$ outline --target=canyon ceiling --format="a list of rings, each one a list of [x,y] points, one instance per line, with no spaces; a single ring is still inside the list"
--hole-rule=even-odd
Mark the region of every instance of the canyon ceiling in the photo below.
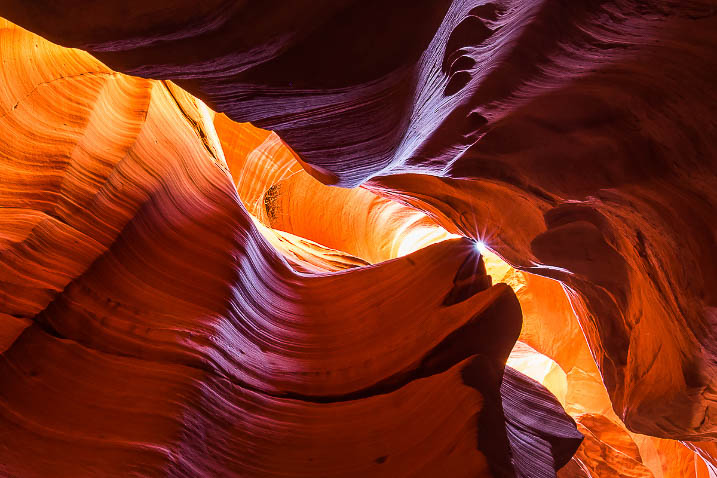
[[[716,478],[717,470],[717,2],[682,0],[366,0],[172,0],[0,0],[0,477],[236,476],[241,477],[403,477]]]

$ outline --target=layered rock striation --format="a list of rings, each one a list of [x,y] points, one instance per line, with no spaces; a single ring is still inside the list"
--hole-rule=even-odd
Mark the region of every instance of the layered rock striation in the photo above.
[[[458,476],[502,476],[524,467],[517,457],[542,450],[533,468],[549,475],[569,460],[582,438],[558,401],[542,386],[515,371],[504,372],[505,362],[521,328],[520,304],[506,284],[493,285],[472,240],[448,239],[399,258],[370,265],[365,261],[342,271],[324,262],[322,271],[300,271],[270,244],[242,203],[209,108],[168,81],[149,80],[117,74],[86,53],[59,47],[5,21],[0,32],[3,65],[1,175],[3,353],[0,359],[0,471],[7,476],[434,476],[440,472]],[[525,425],[526,408],[542,409],[543,421]],[[503,397],[508,383],[526,393],[520,401]],[[299,251],[311,259],[311,246]]]
[[[30,462],[3,437],[7,475],[44,475],[65,465],[69,474],[116,465],[137,473],[269,475],[290,471],[308,476],[370,474],[433,476],[440,465],[452,475],[550,476],[572,456],[579,437],[563,406],[586,439],[563,473],[569,476],[706,476],[717,471],[715,439],[716,179],[714,143],[717,7],[710,1],[612,1],[266,2],[94,2],[5,0],[0,14],[34,33],[3,23],[0,158],[0,338],[5,360],[4,437],[23,436],[27,447],[53,442],[47,461]],[[60,417],[78,417],[95,396],[114,375],[134,385],[123,402],[107,405],[127,427],[108,437],[104,425],[82,432]],[[533,375],[554,393],[502,366],[519,336],[526,356],[547,358],[551,373]],[[501,284],[491,286],[472,242],[451,235],[481,240],[510,264],[487,269]],[[103,450],[66,460],[75,440],[88,440]],[[145,412],[165,425],[120,414],[134,413],[135,394],[148,397]],[[51,367],[44,376],[28,363],[58,364],[83,354],[84,367]],[[53,410],[26,398],[50,393],[71,398]],[[436,400],[388,414],[387,407],[420,395]],[[377,450],[378,434],[405,452]],[[176,397],[164,403],[169,376],[176,377]],[[277,407],[238,397],[250,392]],[[93,376],[80,390],[70,379]],[[446,413],[440,420],[427,418],[438,407]]]

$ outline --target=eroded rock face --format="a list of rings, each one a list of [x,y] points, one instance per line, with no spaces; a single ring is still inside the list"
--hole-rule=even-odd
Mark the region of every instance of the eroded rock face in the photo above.
[[[3,353],[0,359],[0,470],[7,476],[437,476],[506,476],[524,468],[519,458],[542,450],[532,469],[548,477],[569,460],[582,440],[574,422],[545,388],[512,369],[504,373],[505,361],[521,329],[521,308],[510,286],[492,283],[472,240],[451,238],[393,260],[331,274],[335,264],[318,262],[310,246],[300,250],[322,273],[298,272],[263,236],[243,206],[214,123],[214,112],[172,83],[118,75],[85,52],[58,47],[3,20],[0,31],[3,78],[0,150],[0,203],[3,212],[0,278],[2,282]],[[525,426],[527,410],[534,405],[543,411],[541,422]]]
[[[482,279],[465,274],[469,243],[448,240],[402,259],[364,269],[360,266],[399,255],[388,233],[413,212],[379,197],[425,212],[415,226],[440,224],[449,233],[481,239],[516,269],[503,279],[513,286],[524,310],[521,340],[556,362],[558,369],[545,381],[588,438],[564,473],[580,476],[707,476],[703,460],[715,467],[715,320],[717,268],[715,218],[715,92],[717,21],[714,4],[706,1],[586,1],[326,2],[231,3],[100,2],[79,7],[73,2],[7,0],[0,14],[60,44],[86,49],[112,69],[83,53],[53,48],[41,68],[27,61],[38,39],[14,28],[3,34],[3,108],[3,133],[5,217],[0,219],[5,263],[1,337],[9,347],[24,327],[41,327],[112,355],[129,346],[132,357],[206,369],[264,390],[283,390],[287,383],[337,397],[397,375],[451,333],[446,328],[413,324],[415,313],[401,310],[408,329],[389,336],[361,324],[365,338],[396,346],[395,338],[407,332],[412,347],[350,379],[350,383],[288,378],[267,365],[276,359],[282,370],[324,370],[319,359],[298,359],[294,352],[326,343],[328,335],[311,338],[303,324],[326,312],[341,318],[354,303],[371,309],[366,298],[407,303],[396,291],[416,287],[421,320],[440,322],[445,307],[478,307]],[[250,121],[275,133],[237,126],[169,82],[147,81],[115,74],[113,70],[176,83],[234,121]],[[268,339],[273,345],[243,359],[224,347],[237,342],[256,345]],[[357,233],[342,238],[340,228],[317,226],[322,217],[344,217]],[[360,192],[324,189],[308,181],[308,174],[326,184],[363,187]],[[157,332],[131,324],[148,314],[161,323]],[[333,290],[369,289],[335,305]],[[321,213],[303,215],[294,195],[321,208]],[[319,279],[296,271],[322,272],[349,268],[351,272]],[[458,330],[472,320],[463,310],[455,316],[448,329]],[[132,307],[103,319],[113,300]],[[482,452],[496,474],[503,458]],[[246,320],[261,324],[236,333],[231,327]],[[434,341],[420,342],[412,335],[424,327]],[[256,296],[283,305],[262,311]],[[267,243],[258,228],[285,254],[287,263]],[[203,277],[189,285],[167,277]],[[351,202],[373,212],[358,216]],[[378,343],[366,356],[386,353]],[[127,284],[102,284],[104,276]],[[350,320],[334,333],[352,330]],[[288,323],[276,311],[291,311]],[[181,325],[188,336],[169,331]],[[352,345],[362,351],[364,337]]]

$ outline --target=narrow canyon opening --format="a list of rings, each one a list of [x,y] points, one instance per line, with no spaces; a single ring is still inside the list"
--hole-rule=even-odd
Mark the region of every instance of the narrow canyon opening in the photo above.
[[[713,2],[499,0],[264,2],[134,0],[99,2],[5,0],[0,7],[0,475],[9,477],[202,476],[301,478],[327,477],[710,478],[717,476],[717,320],[715,89],[717,18]]]
[[[370,188],[357,187],[346,189],[325,185],[303,169],[295,154],[275,133],[257,128],[248,123],[238,124],[219,114],[214,120],[229,168],[242,201],[265,238],[299,271],[325,273],[370,265],[394,259],[443,241],[463,237],[449,232],[413,205],[378,195]],[[546,387],[558,400],[576,422],[586,441],[564,472],[589,476],[597,452],[601,460],[618,470],[629,459],[631,472],[661,475],[664,459],[656,450],[667,447],[684,456],[691,453],[687,448],[630,431],[615,413],[564,286],[558,281],[513,268],[494,252],[482,237],[495,237],[490,224],[484,224],[476,239],[470,238],[492,282],[508,284],[519,299],[524,318],[521,333],[507,360],[508,365]],[[695,469],[701,469],[700,459],[696,458]],[[610,433],[610,440],[605,440],[605,433]]]

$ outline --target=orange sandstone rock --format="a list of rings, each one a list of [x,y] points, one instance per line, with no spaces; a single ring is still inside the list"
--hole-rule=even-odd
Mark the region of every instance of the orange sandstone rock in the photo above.
[[[541,451],[530,467],[550,476],[570,459],[582,438],[558,401],[545,388],[504,365],[521,327],[520,305],[506,284],[492,285],[473,241],[461,237],[447,240],[395,259],[335,272],[318,243],[302,244],[281,232],[268,242],[242,204],[232,173],[237,163],[226,155],[214,125],[215,115],[203,103],[170,82],[140,79],[112,72],[84,52],[60,48],[5,21],[0,32],[4,87],[0,157],[0,207],[11,212],[2,220],[2,313],[4,351],[0,357],[0,470],[10,476],[162,476],[434,476],[440,471],[456,476],[496,476],[523,471],[535,450]],[[270,244],[296,245],[294,265],[303,263],[323,271],[297,270]],[[538,423],[529,418],[531,408],[542,411]],[[41,450],[34,460],[29,450]]]

